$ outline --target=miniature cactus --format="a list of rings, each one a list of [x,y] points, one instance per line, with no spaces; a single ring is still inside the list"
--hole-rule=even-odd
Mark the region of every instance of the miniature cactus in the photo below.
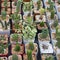
[[[27,50],[27,57],[28,59],[26,60],[33,60],[32,57],[32,51],[31,50]]]
[[[58,20],[54,20],[53,26],[56,27],[57,27],[58,23]]]
[[[14,50],[17,52],[21,51],[20,50],[20,45],[18,44],[17,43]]]
[[[14,33],[12,36],[12,40],[17,42],[18,40],[18,34]]]
[[[12,55],[12,60],[18,60],[18,56],[16,55]]]
[[[2,18],[3,20],[7,18],[6,17],[7,14],[5,10],[1,12]]]
[[[51,12],[51,19],[54,19],[55,13],[55,11],[53,9]]]
[[[41,5],[41,0],[39,0],[37,1],[38,7],[39,10]]]
[[[41,38],[46,38],[48,35],[48,29],[42,29]]]
[[[44,22],[42,22],[44,21],[40,22],[40,26],[43,27],[44,26]]]
[[[29,44],[29,48],[30,50],[34,50],[34,45],[31,41]]]

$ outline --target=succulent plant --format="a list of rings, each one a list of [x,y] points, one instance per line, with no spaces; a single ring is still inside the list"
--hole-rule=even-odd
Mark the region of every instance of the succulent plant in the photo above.
[[[29,50],[34,50],[34,46],[33,42],[29,42]]]
[[[40,26],[43,27],[44,26],[44,22],[42,22],[44,21],[40,22]]]
[[[0,40],[5,40],[5,37],[4,36],[0,36]]]
[[[18,56],[14,54],[13,56],[12,54],[12,60],[18,60]]]
[[[41,0],[39,0],[37,1],[38,7],[39,10],[41,5]]]
[[[59,40],[60,40],[60,29],[58,25],[56,28],[56,39]]]
[[[24,39],[27,40],[25,39],[29,40],[34,39],[37,31],[35,27],[32,25],[28,26],[25,26],[23,30],[22,29]]]
[[[32,7],[33,2],[32,4],[33,1],[29,2],[28,4],[24,4],[24,11],[31,11]]]
[[[51,2],[51,0],[48,0],[49,5]]]
[[[55,27],[57,27],[58,23],[58,20],[54,20],[53,25]]]
[[[7,14],[5,10],[1,12],[2,18],[3,20],[7,18],[6,17]]]
[[[56,44],[56,47],[57,45],[59,49],[60,47],[60,39],[59,39]]]
[[[18,0],[17,3],[16,11],[17,13],[18,14],[20,10],[21,0]]]
[[[7,7],[8,3],[7,5],[7,0],[4,0],[5,11],[7,11]]]
[[[11,15],[11,19],[15,20],[14,21],[14,22],[18,22],[20,20],[20,16],[19,13],[18,15],[16,11],[15,13]]]
[[[20,45],[18,44],[17,43],[14,49],[17,53],[18,52],[20,51]]]
[[[46,28],[42,29],[41,36],[41,38],[46,38],[48,35],[48,29],[44,29]]]
[[[4,53],[4,49],[1,45],[0,48],[0,53],[4,54],[2,53]]]
[[[27,54],[28,60],[33,60],[32,57],[32,51],[31,50],[27,50]]]
[[[54,10],[54,3],[52,2],[51,1],[49,9],[47,6],[47,10],[51,11]]]
[[[39,10],[40,11],[40,15],[43,15],[45,11],[45,9],[41,7]]]
[[[10,45],[8,44],[6,44],[0,43],[0,53],[3,54],[4,54],[4,50]]]
[[[51,19],[54,19],[55,13],[55,11],[53,9],[51,12]]]
[[[48,57],[47,56],[45,60],[53,60],[55,59],[51,56]]]
[[[14,27],[16,28],[14,29],[19,29],[20,27],[19,23],[15,23]]]
[[[12,35],[12,40],[17,42],[19,37],[19,35],[15,33]]]

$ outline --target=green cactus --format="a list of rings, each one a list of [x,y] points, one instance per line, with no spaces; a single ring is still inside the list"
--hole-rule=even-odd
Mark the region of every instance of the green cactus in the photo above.
[[[7,14],[5,10],[1,12],[2,18],[3,20],[7,18],[6,17]]]
[[[20,51],[20,45],[18,44],[17,43],[14,49],[17,53],[18,52]]]
[[[56,28],[56,40],[60,40],[60,30],[58,25]]]
[[[26,60],[33,60],[32,57],[32,51],[31,50],[27,50],[27,55],[28,59]]]
[[[57,27],[58,23],[58,20],[54,20],[53,26],[56,27]]]
[[[45,60],[53,60],[55,59],[51,56],[48,57],[47,56]]]
[[[18,56],[16,55],[12,55],[12,60],[18,60]]]
[[[0,53],[4,54],[2,53],[4,53],[4,49],[1,45],[0,48]]]
[[[50,4],[50,7],[47,7],[47,10],[51,11],[54,10],[54,3],[52,1]]]
[[[29,42],[29,48],[30,50],[34,50],[34,46],[33,42]]]
[[[44,21],[40,22],[40,26],[43,27],[44,26],[44,22],[42,22]]]
[[[16,11],[18,14],[20,10],[21,0],[18,0],[17,3]]]
[[[55,11],[53,9],[51,12],[51,19],[54,19],[55,13]]]
[[[47,38],[48,34],[48,29],[44,29],[46,28],[42,29],[41,36],[39,37],[43,38]]]
[[[4,0],[5,11],[7,11],[7,7],[8,3],[7,5],[7,0]]]
[[[51,2],[51,0],[48,0],[49,5]]]
[[[41,4],[41,0],[39,0],[37,1],[38,7],[37,7],[39,11]]]
[[[19,37],[19,35],[15,33],[12,35],[12,40],[17,42]]]

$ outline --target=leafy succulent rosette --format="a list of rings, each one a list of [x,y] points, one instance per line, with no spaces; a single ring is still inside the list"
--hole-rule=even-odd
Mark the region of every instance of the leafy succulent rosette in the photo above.
[[[22,31],[23,33],[23,38],[26,40],[30,40],[34,39],[37,31],[35,27],[32,25],[28,25],[24,26],[24,27]]]

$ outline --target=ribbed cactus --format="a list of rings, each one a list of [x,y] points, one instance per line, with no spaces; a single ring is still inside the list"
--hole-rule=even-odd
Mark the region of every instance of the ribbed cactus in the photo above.
[[[42,29],[42,32],[40,37],[42,38],[46,38],[48,35],[48,29],[44,29],[46,28]]]
[[[20,10],[21,0],[18,0],[17,3],[16,11],[18,14]]]
[[[12,60],[18,60],[18,56],[16,55],[12,55]]]
[[[29,48],[30,50],[34,50],[34,46],[33,42],[29,42]]]
[[[41,5],[41,0],[39,0],[37,1],[38,7],[36,8],[40,9]]]
[[[7,5],[7,0],[4,0],[5,11],[6,9],[7,11],[7,7],[8,3]]]
[[[55,11],[53,9],[51,12],[51,19],[54,19]]]
[[[7,14],[5,10],[1,12],[2,18],[3,20],[7,18],[6,17]]]
[[[18,52],[20,51],[20,45],[18,44],[17,43],[14,49],[17,53]]]
[[[32,51],[31,50],[27,50],[27,57],[28,59],[26,60],[33,60],[32,57]]]

